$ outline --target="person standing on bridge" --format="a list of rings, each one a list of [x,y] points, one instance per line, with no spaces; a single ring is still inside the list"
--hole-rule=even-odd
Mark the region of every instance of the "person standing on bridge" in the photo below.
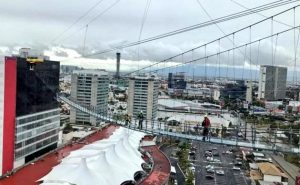
[[[126,114],[125,117],[125,126],[128,126],[131,121],[131,118],[129,114]]]
[[[210,123],[209,117],[208,119],[207,114],[206,116],[205,114],[204,119],[202,123],[203,129],[204,127],[203,132],[203,136],[202,140],[205,141],[206,136],[208,140],[209,131]]]
[[[144,118],[143,111],[140,111],[140,113],[138,115],[139,124],[138,127],[140,129],[142,129],[143,120]]]

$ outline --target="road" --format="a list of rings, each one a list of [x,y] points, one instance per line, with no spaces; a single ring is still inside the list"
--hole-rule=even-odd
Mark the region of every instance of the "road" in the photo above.
[[[278,164],[286,173],[289,177],[289,184],[295,184],[296,175],[297,176],[299,175],[299,171],[300,169],[296,166],[284,160],[284,158],[280,156],[276,155],[271,155],[272,158],[274,162]]]
[[[212,144],[210,143],[196,142],[192,142],[192,146],[196,148],[196,153],[195,157],[190,157],[190,160],[193,164],[195,168],[195,179],[196,185],[209,185],[213,184],[218,185],[250,185],[250,179],[244,175],[244,170],[239,170],[237,171],[232,169],[236,160],[234,154],[222,154],[223,152],[231,149],[232,148],[225,145]],[[173,145],[169,146],[161,146],[161,150],[169,157],[172,167],[173,165],[176,169],[177,174],[176,177],[178,185],[183,185],[185,180],[184,176],[179,168],[177,164],[179,160],[171,154],[177,148]],[[214,179],[206,179],[207,173],[205,167],[210,164],[214,166],[216,170],[217,169],[221,169],[226,173],[223,175],[212,174],[214,177]],[[219,155],[214,158],[220,160],[218,163],[214,162],[208,162],[204,156],[204,151],[215,148]]]
[[[166,146],[168,145],[164,145],[160,148],[162,152],[164,152],[165,155],[169,158],[171,165],[175,167],[177,173],[176,174],[176,179],[178,183],[178,185],[183,185],[185,181],[185,178],[183,174],[179,168],[178,165],[178,159],[176,157],[172,156],[172,152],[178,147],[173,146],[175,145]]]
[[[250,180],[249,178],[245,176],[243,171],[237,171],[232,169],[234,165],[235,161],[236,163],[235,156],[232,154],[223,154],[221,153],[230,149],[228,146],[215,144],[198,142],[193,142],[193,146],[197,148],[196,153],[196,159],[194,162],[196,171],[195,172],[196,184],[199,185],[208,185],[212,184],[219,185],[250,185]],[[214,165],[215,169],[220,169],[222,170],[226,173],[223,175],[212,174],[214,177],[214,179],[206,179],[206,175],[208,174],[206,171],[205,166],[210,164],[210,165]],[[220,160],[220,163],[207,162],[205,157],[204,156],[205,151],[213,149],[214,147],[219,155],[220,156],[216,156],[213,158]]]

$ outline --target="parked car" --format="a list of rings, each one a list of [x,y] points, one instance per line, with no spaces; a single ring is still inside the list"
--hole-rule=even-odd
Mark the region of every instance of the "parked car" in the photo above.
[[[213,157],[206,157],[207,162],[208,161],[212,161],[211,162],[214,160]]]
[[[240,162],[236,162],[235,165],[236,166],[242,166],[242,162],[238,161]]]
[[[196,151],[197,149],[197,148],[192,146],[190,149],[192,151]]]
[[[204,168],[209,169],[214,169],[214,166],[212,165],[208,165]]]
[[[239,171],[242,170],[238,167],[235,166],[231,169]]]
[[[236,161],[242,161],[242,160],[239,156],[238,158],[237,156]]]
[[[212,173],[213,174],[215,172],[213,168],[210,168],[205,171],[208,173]]]
[[[222,154],[232,154],[232,152],[228,150],[227,151],[223,151]]]
[[[210,153],[208,153],[203,156],[207,157],[211,157],[214,156]]]
[[[196,167],[192,166],[188,168],[194,173],[195,172],[195,168]]]
[[[196,154],[195,151],[191,151],[190,150],[189,155],[195,155]]]
[[[222,162],[218,159],[215,159],[214,157],[213,162]]]
[[[176,179],[174,181],[174,185],[178,185],[178,183]]]
[[[217,151],[213,151],[213,156],[219,156],[219,152]]]
[[[216,170],[216,174],[220,175],[224,175],[224,173],[225,175],[224,170]]]
[[[214,179],[214,176],[212,175],[206,175],[205,178],[208,179]]]

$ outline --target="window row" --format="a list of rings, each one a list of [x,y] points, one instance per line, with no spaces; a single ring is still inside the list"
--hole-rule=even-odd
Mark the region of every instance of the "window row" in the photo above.
[[[56,111],[47,112],[49,113],[44,113],[37,115],[25,118],[17,118],[17,125],[20,125],[35,121],[36,120],[38,120],[46,118],[54,115],[59,115],[59,113],[60,115],[59,110],[54,110]]]
[[[15,152],[15,157],[16,159],[29,154],[33,153],[39,149],[50,144],[50,143],[54,143],[58,141],[58,135],[56,135],[52,137],[39,142],[35,144],[18,151]]]
[[[25,133],[17,135],[16,137],[16,141],[18,142],[27,138],[30,138],[45,132],[46,131],[51,130],[55,128],[59,128],[59,125],[60,127],[58,120],[57,122],[53,122],[53,123],[42,127],[37,129],[35,129]]]
[[[59,131],[59,129],[55,129],[55,130],[50,131],[37,136],[21,142],[18,142],[15,146],[16,149],[18,149],[26,146],[41,140],[45,138],[47,138],[53,135],[56,135]]]
[[[16,133],[24,132],[25,131],[40,127],[44,125],[45,125],[49,124],[53,122],[57,122],[60,121],[60,117],[58,116],[54,117],[51,118],[47,119],[46,119],[42,121],[37,122],[23,126],[20,126],[16,128]]]

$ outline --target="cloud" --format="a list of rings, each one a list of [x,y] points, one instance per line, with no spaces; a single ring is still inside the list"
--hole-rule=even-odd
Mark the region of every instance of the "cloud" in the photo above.
[[[97,0],[86,1],[72,0],[72,3],[65,1],[55,0],[42,3],[37,0],[29,0],[25,3],[21,0],[13,1],[1,1],[0,6],[1,36],[0,41],[2,45],[0,49],[0,55],[17,53],[19,48],[28,47],[43,51],[54,60],[61,61],[61,64],[77,65],[86,68],[103,68],[111,71],[115,70],[115,51],[86,58],[84,56],[135,41],[137,41],[143,13],[146,1],[128,0],[123,0],[116,6],[88,26],[85,49],[83,52],[83,39],[85,35],[85,29],[79,29],[113,2],[105,1],[101,4],[85,18],[80,21],[53,43],[53,38],[60,35],[75,20],[93,5]],[[122,59],[121,70],[126,71],[135,70],[163,60],[200,45],[201,45],[224,35],[213,25],[204,28],[167,38],[120,50]],[[173,0],[171,4],[166,1],[152,1],[142,34],[142,38],[147,38],[184,27],[207,21],[208,18],[199,7],[196,2]],[[244,55],[244,48],[235,51],[234,63],[232,59],[232,52],[208,58],[206,62],[208,66],[213,66],[257,69],[256,65],[271,64],[287,66],[292,69],[294,65],[292,46],[289,42],[293,40],[291,36],[285,36],[283,40],[279,40],[273,63],[270,50],[272,43],[262,40],[259,51],[256,44],[252,48],[252,55],[249,57],[249,48]],[[205,8],[214,18],[241,11],[240,7],[226,1],[215,0],[202,2]],[[227,34],[253,23],[263,18],[254,14],[246,17],[218,24]],[[151,69],[175,65],[204,57],[204,49],[200,48],[194,51],[175,58],[168,62],[160,65],[155,65]],[[262,38],[270,33],[263,23],[259,29],[253,28],[252,33],[254,38]],[[248,29],[240,35],[236,34],[236,45],[242,44],[249,39]],[[243,2],[246,7],[253,7],[271,2],[272,0],[266,1],[255,0]],[[219,46],[216,42],[207,46],[207,55],[215,54],[219,50]],[[231,48],[233,44],[225,38],[221,43],[221,51]],[[275,14],[288,6],[262,13],[269,15]],[[277,19],[286,22],[291,22],[292,16],[283,16]],[[199,60],[190,65],[199,66],[205,64],[204,60]],[[274,33],[278,25],[274,23]]]
[[[58,47],[53,47],[49,49],[44,51],[45,55],[50,57],[51,60],[60,61],[61,65],[74,65],[85,68],[100,69],[104,69],[108,71],[115,71],[116,69],[116,59],[114,58],[99,59],[93,58],[83,58],[81,54],[75,50],[73,49]],[[141,60],[137,61],[131,60],[121,59],[121,71],[123,72],[127,72],[137,70],[155,63],[155,61],[145,60]],[[170,63],[166,65],[168,66],[175,65],[179,63]],[[60,55],[60,53],[64,53],[65,56]],[[155,65],[153,69],[157,69],[155,67]]]

